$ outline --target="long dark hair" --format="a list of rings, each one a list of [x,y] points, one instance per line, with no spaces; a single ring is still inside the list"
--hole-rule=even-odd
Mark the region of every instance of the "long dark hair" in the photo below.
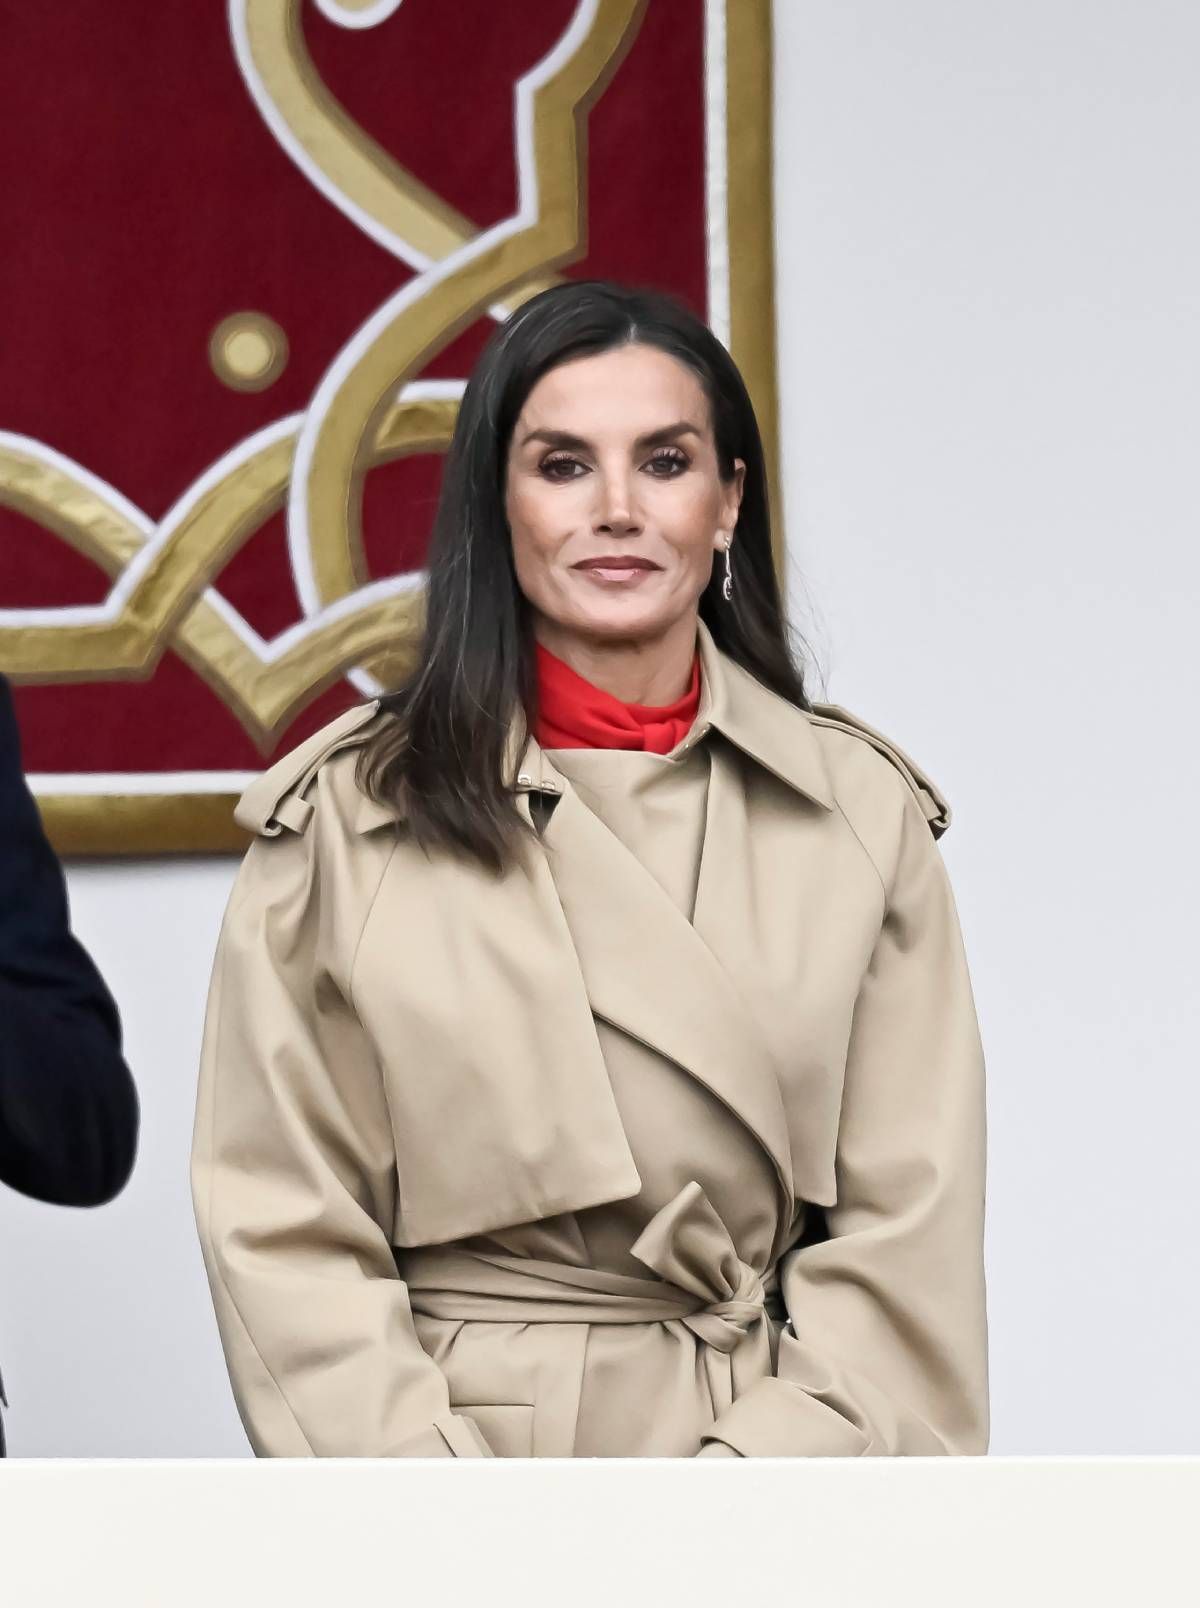
[[[745,385],[729,353],[702,321],[666,294],[599,281],[559,284],[532,297],[494,332],[465,388],[447,458],[428,555],[424,631],[412,673],[381,702],[392,718],[372,737],[359,761],[359,783],[383,804],[400,799],[410,829],[420,845],[463,851],[497,874],[533,832],[515,806],[514,778],[502,774],[507,733],[513,720],[527,734],[537,705],[531,610],[517,583],[505,510],[506,463],[512,432],[528,394],[543,375],[564,362],[631,343],[650,345],[686,364],[698,376],[710,403],[719,471],[728,482],[740,457],[746,467],[735,540],[735,583],[730,603],[722,598],[719,566],[700,599],[700,614],[719,648],[776,693],[804,710],[811,707],[791,647],[772,555],[767,478],[759,429]]]

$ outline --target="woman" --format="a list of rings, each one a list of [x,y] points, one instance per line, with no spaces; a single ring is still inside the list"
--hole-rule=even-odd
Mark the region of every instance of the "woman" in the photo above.
[[[431,546],[424,636],[413,675],[397,693],[339,718],[249,788],[238,818],[255,831],[220,937],[205,1038],[193,1168],[196,1215],[241,1418],[260,1456],[754,1456],[983,1453],[988,1432],[983,1226],[983,1060],[954,901],[935,838],[950,821],[944,797],[900,750],[843,711],[810,704],[790,654],[771,554],[762,446],[742,379],[714,335],[665,297],[577,282],[534,296],[495,334],[463,396]]]

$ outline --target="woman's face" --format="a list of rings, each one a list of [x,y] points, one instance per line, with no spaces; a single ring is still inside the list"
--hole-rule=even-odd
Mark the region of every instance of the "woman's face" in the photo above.
[[[745,470],[740,459],[729,483],[720,478],[708,399],[692,369],[653,346],[631,344],[562,364],[544,375],[532,390],[513,430],[507,465],[506,504],[517,581],[535,611],[535,634],[555,653],[574,640],[591,649],[667,637],[674,627],[694,632],[700,597],[710,579],[715,555],[734,531]],[[597,559],[612,559],[612,565],[596,567]]]

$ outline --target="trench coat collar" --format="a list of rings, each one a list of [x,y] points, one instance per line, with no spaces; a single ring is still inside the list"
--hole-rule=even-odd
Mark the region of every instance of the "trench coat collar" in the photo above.
[[[735,660],[720,650],[704,620],[699,620],[698,640],[702,666],[702,697],[695,730],[699,735],[711,726],[750,757],[799,792],[830,810],[835,806],[834,792],[820,744],[804,712],[765,686]]]
[[[711,730],[717,730],[747,756],[801,794],[829,810],[835,807],[834,793],[820,743],[805,713],[765,686],[745,668],[719,648],[703,619],[698,622],[698,645],[701,661],[701,696],[693,728],[668,757],[681,757]],[[534,738],[517,723],[510,727],[506,755],[507,775],[516,770],[515,786],[519,792],[542,791],[560,794],[569,784]]]
[[[693,729],[670,755],[678,758],[715,728],[736,748],[798,792],[827,809],[835,808],[834,792],[819,741],[805,713],[766,687],[746,669],[719,648],[703,619],[698,622],[698,648],[701,660],[701,697]],[[559,795],[570,785],[529,730],[520,713],[509,723],[502,771],[519,793],[542,792]],[[355,822],[362,832],[394,821],[401,812],[395,805],[383,805],[362,794]]]

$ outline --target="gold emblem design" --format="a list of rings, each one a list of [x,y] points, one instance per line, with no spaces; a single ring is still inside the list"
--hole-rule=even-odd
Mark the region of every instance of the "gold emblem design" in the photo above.
[[[577,255],[583,237],[579,125],[635,32],[645,0],[584,0],[552,55],[519,88],[531,100],[534,217],[509,221],[480,234],[372,141],[321,84],[302,40],[299,0],[233,0],[231,22],[253,88],[265,91],[264,112],[283,120],[351,209],[350,215],[396,233],[433,263],[352,338],[329,371],[309,411],[242,443],[189,489],[151,535],[79,467],[16,436],[0,436],[0,499],[95,561],[116,583],[105,605],[48,620],[56,611],[0,611],[0,666],[17,682],[149,676],[167,648],[176,649],[233,711],[264,752],[303,707],[347,670],[366,663],[385,676],[402,670],[420,626],[419,576],[371,585],[363,560],[357,517],[349,516],[349,495],[372,465],[409,453],[444,449],[453,428],[456,400],[405,396],[406,381],[503,292],[533,293],[542,270]],[[314,445],[298,505],[305,529],[299,543],[316,584],[316,606],[277,644],[264,645],[210,587],[222,567],[283,503],[298,452],[311,435]],[[308,506],[321,537],[308,550]]]
[[[253,392],[265,390],[277,379],[286,365],[288,354],[287,336],[276,322],[260,312],[246,311],[229,315],[214,328],[209,341],[209,360],[214,372],[221,381],[233,390]]]
[[[358,125],[322,81],[303,41],[300,0],[230,0],[230,33],[242,76],[270,131],[313,184],[369,236],[418,271],[351,336],[330,365],[304,412],[284,418],[237,444],[186,489],[162,521],[152,522],[121,494],[45,444],[0,431],[0,501],[90,559],[112,583],[104,604],[56,609],[0,609],[0,668],[18,683],[150,677],[165,651],[175,651],[234,713],[264,755],[307,704],[343,675],[370,693],[404,673],[422,627],[423,575],[370,579],[360,535],[362,480],[371,467],[409,454],[445,450],[453,430],[462,383],[418,379],[435,354],[484,313],[503,319],[586,250],[586,126],[589,113],[635,37],[647,0],[581,0],[557,45],[515,86],[518,210],[498,225],[480,230],[422,183]],[[222,567],[284,506],[301,619],[279,637],[264,642],[215,587]],[[288,361],[286,334],[264,314],[246,311],[223,320],[211,334],[208,357],[218,378],[235,389],[265,390]],[[345,27],[369,28],[394,13],[400,0],[315,0],[325,17]],[[773,403],[770,372],[747,377],[768,404]],[[748,0],[754,26],[764,30],[768,0]],[[67,833],[71,848],[88,834]],[[730,279],[738,264],[730,241]],[[745,84],[747,105],[758,91]]]

